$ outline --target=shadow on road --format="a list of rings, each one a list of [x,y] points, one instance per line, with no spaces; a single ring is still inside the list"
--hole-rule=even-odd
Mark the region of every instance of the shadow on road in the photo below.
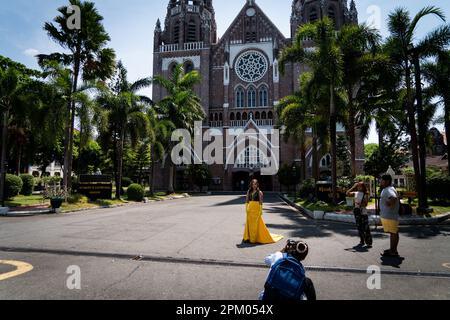
[[[381,257],[381,265],[386,266],[390,266],[394,268],[400,269],[401,264],[402,264],[405,259],[404,257]]]

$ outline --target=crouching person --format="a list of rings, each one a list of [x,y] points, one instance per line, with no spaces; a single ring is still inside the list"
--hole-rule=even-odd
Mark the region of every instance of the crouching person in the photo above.
[[[301,300],[316,300],[316,295],[314,286],[312,280],[306,277],[305,270],[302,262],[307,257],[309,250],[307,243],[300,241],[288,240],[286,246],[281,252],[277,252],[266,257],[265,262],[271,269],[267,278],[264,289],[260,296],[260,300],[268,302],[298,301]]]

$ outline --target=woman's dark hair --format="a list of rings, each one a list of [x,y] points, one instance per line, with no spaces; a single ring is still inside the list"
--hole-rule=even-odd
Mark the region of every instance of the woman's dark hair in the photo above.
[[[258,192],[260,191],[259,187],[259,183],[257,179],[252,179],[250,182],[249,187],[249,191],[248,191],[250,195],[253,191],[253,187],[252,186],[255,181],[257,185],[256,191]]]
[[[309,247],[307,243],[303,241],[300,241],[288,240],[287,244],[284,251],[289,254],[291,255],[298,260],[301,261],[305,260],[309,252]]]

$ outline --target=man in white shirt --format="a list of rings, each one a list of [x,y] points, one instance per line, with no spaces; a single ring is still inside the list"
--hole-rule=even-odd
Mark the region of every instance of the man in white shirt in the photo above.
[[[400,202],[398,194],[396,190],[392,185],[392,177],[389,175],[384,175],[381,180],[381,186],[383,189],[381,193],[380,205],[381,217],[382,224],[385,232],[390,234],[390,249],[384,251],[383,256],[388,257],[398,257],[399,231],[399,216]]]

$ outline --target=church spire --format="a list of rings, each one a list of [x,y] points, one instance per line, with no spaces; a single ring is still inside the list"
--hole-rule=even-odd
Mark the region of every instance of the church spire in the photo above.
[[[351,0],[350,6],[349,13],[350,22],[353,23],[358,23],[358,13],[355,2],[354,0]]]

